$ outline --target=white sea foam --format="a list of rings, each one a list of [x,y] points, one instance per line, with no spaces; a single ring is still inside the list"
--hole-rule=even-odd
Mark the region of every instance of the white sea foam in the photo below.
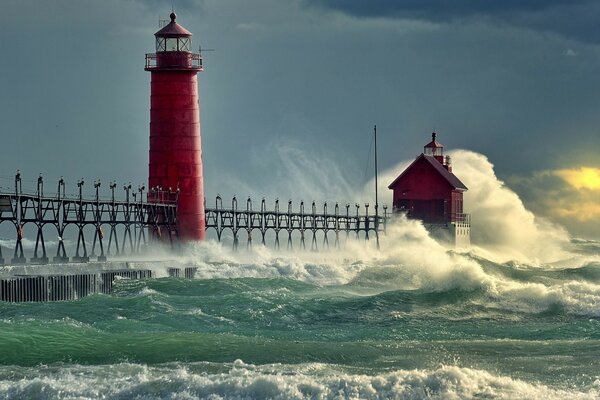
[[[454,167],[461,179],[470,188],[465,194],[465,201],[466,211],[472,214],[472,237],[475,244],[499,255],[507,256],[523,260],[538,260],[545,263],[569,257],[569,236],[565,229],[542,218],[536,216],[525,207],[519,196],[497,178],[492,165],[484,155],[464,150],[457,150],[450,153],[453,160]]]
[[[596,384],[583,388],[554,388],[538,383],[531,383],[505,376],[495,375],[487,371],[455,366],[444,366],[431,370],[400,370],[372,375],[350,372],[342,368],[326,364],[275,365],[253,366],[238,360],[231,364],[218,366],[224,372],[209,372],[214,365],[199,363],[184,365],[149,366],[133,364],[119,364],[108,366],[84,366],[20,368],[16,371],[10,371],[5,367],[0,368],[0,396],[4,398],[74,399],[85,398],[153,398],[186,399],[198,398],[217,399],[254,399],[258,398],[281,399],[425,399],[460,399],[479,398],[502,399],[587,399],[600,398],[600,386]]]
[[[468,255],[452,252],[432,239],[420,223],[400,217],[389,225],[388,233],[381,238],[381,250],[376,249],[373,241],[368,244],[357,241],[349,241],[342,250],[322,251],[318,253],[297,251],[293,252],[277,251],[261,246],[256,246],[250,251],[233,252],[214,242],[208,242],[195,246],[183,262],[197,265],[196,277],[201,279],[250,277],[255,278],[287,278],[320,285],[341,285],[348,284],[369,289],[378,292],[392,290],[410,290],[417,289],[430,292],[441,292],[455,289],[482,291],[486,296],[486,306],[520,312],[538,313],[557,307],[576,315],[600,316],[600,285],[582,280],[550,280],[546,283],[530,283],[509,278],[510,274],[504,274],[486,271],[479,262]],[[544,269],[524,264],[520,267],[543,275]],[[499,267],[508,269],[516,267],[508,265]]]
[[[466,150],[454,150],[447,152],[452,158],[454,171],[469,189],[465,194],[465,212],[472,214],[472,242],[478,252],[487,258],[502,262],[510,260],[532,263],[547,263],[569,258],[569,236],[565,229],[533,214],[525,206],[517,194],[496,176],[493,165],[485,155]],[[223,185],[223,193],[249,193],[256,197],[270,196],[271,202],[278,195],[293,198],[295,207],[302,197],[308,202],[312,199],[330,201],[330,208],[334,201],[348,201],[362,205],[366,203],[374,204],[373,179],[360,188],[345,174],[343,170],[331,160],[336,158],[315,152],[306,152],[294,143],[278,142],[271,144],[274,158],[269,160],[261,159],[261,166],[270,171],[279,171],[280,175],[273,175],[266,184],[260,184],[260,192],[233,177],[228,177]],[[392,192],[386,187],[414,160],[403,160],[393,167],[379,172],[379,204],[392,206]]]
[[[454,172],[469,189],[464,194],[464,202],[465,212],[471,214],[471,239],[475,250],[486,258],[501,262],[512,260],[538,264],[551,262],[569,258],[569,235],[565,229],[545,219],[536,216],[527,209],[517,194],[508,187],[496,176],[493,165],[484,155],[466,150],[455,150],[447,153],[452,157]],[[391,195],[387,185],[393,181],[399,173],[409,165],[410,161],[404,161],[391,168],[382,172],[379,179],[379,191],[382,195],[381,204],[390,203]],[[361,201],[368,201],[372,196],[373,181],[370,181],[356,198]]]
[[[184,264],[190,264],[198,267],[195,276],[200,279],[233,278],[288,278],[321,285],[343,284],[348,282],[350,278],[367,266],[359,260],[353,259],[350,263],[344,252],[330,251],[320,253],[275,251],[262,246],[256,246],[250,251],[243,250],[239,252],[234,252],[214,242],[208,241],[192,247],[189,253],[180,261]]]
[[[575,314],[595,316],[600,315],[600,285],[591,282],[571,281],[548,283],[526,283],[488,272],[473,258],[451,252],[431,238],[421,223],[400,217],[391,223],[386,234],[381,237],[381,251],[376,251],[373,240],[368,244],[350,240],[340,251],[302,252],[277,252],[258,245],[250,251],[231,252],[227,248],[209,242],[192,249],[186,262],[195,264],[198,268],[196,276],[200,278],[236,278],[240,277],[287,278],[323,285],[351,283],[384,290],[398,290],[419,289],[429,291],[442,291],[454,289],[482,290],[488,295],[489,306],[527,312],[539,312],[557,306]],[[517,195],[496,177],[493,166],[485,156],[469,151],[457,150],[451,152],[455,171],[469,188],[465,195],[466,212],[472,213],[472,239],[475,245],[471,252],[498,263],[516,259],[525,268],[558,266],[577,268],[597,260],[598,254],[579,255],[570,251],[569,237],[564,229],[537,217],[527,209]],[[319,182],[321,168],[311,168],[308,175],[292,174],[281,188],[274,182],[272,190],[295,187],[310,187],[306,183]],[[406,161],[380,174],[380,194],[390,193],[386,186],[411,162]],[[319,159],[298,151],[286,151],[286,165],[304,164],[319,165]],[[336,169],[336,181],[341,182],[336,190],[334,182],[330,182],[325,192],[346,193],[350,186]],[[359,204],[370,200],[373,181],[353,196]]]
[[[555,307],[561,307],[571,314],[600,317],[600,285],[576,281],[569,281],[559,285],[548,286],[537,283],[516,283],[504,280],[496,285],[496,293],[493,297],[497,302],[494,306],[518,311],[533,312],[542,312]]]

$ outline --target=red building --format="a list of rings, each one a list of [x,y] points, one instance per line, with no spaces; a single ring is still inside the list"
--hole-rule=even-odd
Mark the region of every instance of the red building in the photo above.
[[[180,239],[192,241],[205,239],[205,218],[199,104],[197,73],[202,71],[202,54],[192,53],[192,34],[176,22],[176,16],[173,12],[170,16],[171,21],[156,33],[156,53],[146,54],[146,63],[145,70],[151,72],[150,148],[149,153],[149,189],[154,192],[178,189],[178,231]]]
[[[405,212],[408,218],[420,219],[427,225],[446,226],[455,237],[470,234],[469,230],[470,224],[468,215],[463,213],[463,194],[468,188],[453,174],[449,156],[443,155],[443,145],[436,140],[435,131],[432,135],[432,141],[424,146],[424,152],[419,156],[387,187],[393,191],[393,208],[395,212]]]

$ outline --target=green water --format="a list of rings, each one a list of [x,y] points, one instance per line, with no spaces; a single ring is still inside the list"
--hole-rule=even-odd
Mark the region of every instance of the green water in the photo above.
[[[440,278],[425,274],[415,287],[397,287],[396,282],[405,280],[406,274],[420,275],[401,265],[357,265],[340,263],[305,263],[279,258],[258,264],[239,264],[223,261],[199,266],[200,275],[214,275],[200,279],[119,280],[112,295],[94,295],[75,301],[47,303],[0,303],[0,398],[423,398],[428,397],[451,398],[594,398],[600,395],[600,265],[593,260],[574,268],[542,268],[500,264],[467,255]],[[227,276],[235,269],[255,277]],[[298,279],[297,269],[303,267],[304,278]],[[472,270],[464,271],[462,265],[470,265]]]

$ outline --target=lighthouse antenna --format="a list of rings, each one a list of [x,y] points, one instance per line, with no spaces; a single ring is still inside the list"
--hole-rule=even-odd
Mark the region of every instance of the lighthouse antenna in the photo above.
[[[201,47],[203,46],[199,45],[199,49],[198,52],[200,53],[210,51],[214,51],[217,49],[211,48],[206,49]]]
[[[160,15],[159,14],[158,21],[158,25],[159,29],[163,28],[165,26],[169,23],[170,20],[168,19],[162,19]]]

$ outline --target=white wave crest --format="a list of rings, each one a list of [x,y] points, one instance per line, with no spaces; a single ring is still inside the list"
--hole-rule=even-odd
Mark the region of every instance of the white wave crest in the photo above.
[[[595,317],[600,317],[600,285],[576,281],[569,281],[559,285],[545,285],[537,283],[517,283],[509,281],[501,281],[496,285],[494,298],[496,302],[493,306],[511,310],[537,313],[546,311],[556,307],[564,308],[568,312],[572,314]]]
[[[584,388],[555,388],[537,383],[531,383],[505,376],[498,376],[486,371],[455,366],[442,366],[433,370],[401,370],[373,375],[347,372],[343,368],[325,364],[277,365],[253,366],[237,360],[223,372],[209,372],[217,366],[204,363],[152,367],[134,364],[120,364],[108,366],[83,366],[20,368],[16,371],[8,371],[7,367],[0,368],[0,395],[4,398],[74,399],[79,398],[157,398],[180,399],[198,398],[217,399],[342,399],[463,399],[478,398],[501,399],[591,399],[600,397],[599,382]],[[220,365],[220,370],[227,365]]]
[[[597,316],[600,302],[600,286],[592,282],[568,281],[556,281],[544,283],[528,283],[510,278],[506,275],[487,272],[478,261],[467,255],[454,253],[432,239],[421,223],[398,217],[388,227],[386,234],[381,236],[381,251],[376,250],[374,239],[368,243],[351,240],[342,244],[342,249],[316,252],[300,251],[276,251],[256,244],[250,251],[242,250],[237,253],[210,241],[191,248],[182,262],[197,266],[196,278],[288,278],[321,285],[353,284],[381,291],[419,289],[430,291],[442,291],[455,289],[480,290],[488,294],[490,307],[499,307],[516,311],[537,312],[558,306],[573,314]],[[570,252],[569,237],[565,230],[537,217],[526,209],[520,198],[497,178],[493,166],[485,156],[470,151],[456,150],[451,153],[456,173],[470,189],[465,195],[466,211],[472,213],[472,238],[476,246],[472,253],[497,262],[516,260],[527,268],[543,266],[578,267],[598,255],[583,255]],[[310,187],[311,182],[321,182],[319,174],[328,168],[308,169],[308,175],[294,174],[279,188],[274,180],[272,190],[281,189],[282,194],[291,187]],[[395,178],[409,162],[404,162],[382,173],[379,180],[382,205],[392,195],[385,186]],[[328,181],[328,189],[319,187],[323,196],[333,193],[346,193],[350,187],[337,170],[334,181]],[[298,162],[319,166],[319,159],[298,150],[286,152],[285,160],[292,165]],[[369,201],[374,182],[370,182],[354,196],[360,204]],[[335,181],[339,181],[339,191],[335,187]]]
[[[495,254],[499,259],[504,260],[508,257],[515,259],[532,261],[547,262],[554,261],[569,257],[569,236],[565,229],[547,220],[534,215],[531,211],[527,210],[519,196],[496,177],[494,167],[484,155],[464,150],[451,151],[455,171],[469,188],[465,195],[465,203],[466,211],[472,214],[472,233],[473,243]]]
[[[391,223],[385,236],[381,237],[381,250],[377,250],[374,242],[349,241],[339,250],[312,252],[298,251],[294,252],[276,251],[259,245],[248,251],[234,252],[210,241],[193,246],[181,262],[197,266],[196,277],[202,279],[227,278],[287,278],[320,285],[351,285],[375,292],[417,289],[432,292],[452,290],[480,290],[488,296],[486,306],[520,312],[538,313],[557,307],[564,309],[567,313],[590,316],[600,316],[600,285],[592,282],[569,280],[549,280],[544,284],[511,279],[508,275],[487,271],[481,264],[484,260],[449,251],[430,237],[421,223],[400,217]],[[541,274],[545,269],[524,265],[520,267]],[[514,266],[500,266],[509,269]]]
[[[349,256],[343,252],[335,251],[326,251],[318,253],[299,251],[276,251],[263,246],[255,246],[250,251],[242,250],[238,252],[234,252],[212,241],[195,244],[189,248],[189,252],[179,261],[183,264],[198,267],[194,276],[199,279],[240,278],[287,278],[322,285],[345,284],[358,272],[368,266],[354,257],[351,261]]]

